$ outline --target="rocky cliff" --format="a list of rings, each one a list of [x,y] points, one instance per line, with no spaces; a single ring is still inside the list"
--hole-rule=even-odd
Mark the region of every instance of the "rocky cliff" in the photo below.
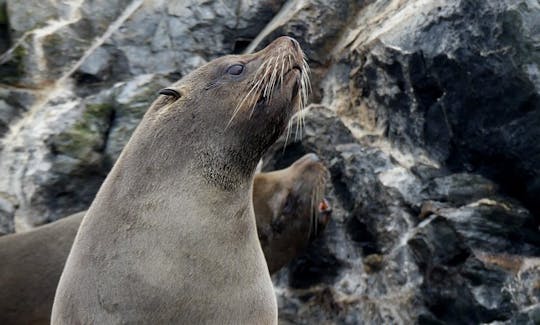
[[[540,322],[540,35],[540,3],[535,0],[409,0],[306,0],[180,1],[104,0],[41,1],[0,0],[0,233],[25,230],[86,208],[158,89],[217,56],[259,49],[280,34],[294,36],[306,51],[312,71],[313,91],[304,129],[287,142],[279,140],[266,156],[264,169],[283,168],[304,153],[317,152],[325,161],[333,176],[327,192],[334,209],[333,220],[321,238],[274,278],[283,324],[474,324],[535,324]]]

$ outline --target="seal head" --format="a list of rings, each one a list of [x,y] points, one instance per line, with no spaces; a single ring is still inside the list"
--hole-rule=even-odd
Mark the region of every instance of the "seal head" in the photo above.
[[[308,75],[308,67],[297,41],[288,37],[281,37],[258,53],[245,55],[232,55],[219,58],[195,71],[170,87],[160,91],[161,96],[150,109],[149,115],[153,116],[153,123],[158,125],[153,129],[152,142],[156,142],[155,136],[163,134],[160,130],[165,128],[167,137],[174,131],[174,138],[183,140],[181,144],[174,141],[162,141],[167,145],[160,151],[169,150],[193,152],[189,157],[198,163],[193,167],[201,169],[206,180],[228,190],[233,190],[239,181],[252,177],[252,172],[263,153],[284,131],[292,114],[303,106],[309,82]]]
[[[273,256],[266,260],[271,274],[282,267],[305,250],[309,243],[317,237],[324,229],[329,220],[331,210],[323,195],[329,173],[316,154],[307,154],[293,163],[290,167],[282,170],[259,174],[257,180],[254,184],[254,191],[260,195],[253,197],[258,219],[257,228],[265,256]]]

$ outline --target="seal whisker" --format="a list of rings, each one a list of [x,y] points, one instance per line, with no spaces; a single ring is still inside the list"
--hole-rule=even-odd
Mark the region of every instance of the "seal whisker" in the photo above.
[[[257,105],[257,100],[260,96],[263,80],[261,80],[257,82],[257,84],[252,88],[253,90],[254,88],[255,92],[250,98],[249,104],[248,107],[251,107],[251,111],[249,117],[250,120],[251,118]]]
[[[279,56],[276,60],[276,64],[273,67],[269,82],[270,88],[269,98],[271,99],[277,82],[278,71],[277,66],[279,62]]]
[[[276,60],[275,58],[271,58],[269,61],[268,67],[266,68],[263,76],[266,80],[267,77],[269,79],[267,80],[263,94],[265,97],[269,98],[270,84],[271,74],[269,77],[270,69],[272,66],[272,64],[270,64]]]
[[[253,91],[257,89],[262,84],[262,80],[259,80],[251,86],[250,90],[247,93],[239,103],[236,107],[232,114],[231,118],[227,124],[225,129],[229,129],[228,128],[237,114],[242,108],[243,107],[245,102],[249,99],[248,105],[249,103],[250,105],[252,101],[254,96],[252,95]]]
[[[316,214],[312,213],[311,212],[310,221],[310,225],[309,236],[310,238],[314,238],[317,234],[317,221],[315,220]],[[314,206],[315,198],[315,192],[313,191],[311,195],[311,202],[310,206],[312,207]],[[310,210],[313,212],[313,209]]]
[[[250,120],[251,118],[257,105],[257,103],[256,99],[259,98],[260,98],[260,94],[262,89],[262,80],[257,83],[256,91],[257,90],[254,96],[251,97],[251,99],[250,103],[254,103],[250,105],[252,107],[251,110],[249,117]]]
[[[298,141],[298,139],[301,139],[300,130],[300,121],[301,117],[297,115],[300,113],[298,111],[296,114],[296,122],[295,137],[295,141]]]
[[[280,81],[281,92],[282,90],[283,92],[283,78],[286,70],[285,69],[285,62],[286,54],[284,54],[282,55],[281,64]]]
[[[288,123],[287,125],[285,141],[283,147],[283,153],[284,153],[287,146],[287,143],[291,133],[292,125],[292,118]]]

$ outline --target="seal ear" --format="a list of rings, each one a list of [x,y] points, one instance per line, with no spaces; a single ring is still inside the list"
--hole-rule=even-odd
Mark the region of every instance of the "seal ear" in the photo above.
[[[158,93],[162,95],[173,97],[175,99],[179,99],[181,96],[181,94],[177,91],[173,89],[169,88],[163,88],[165,89],[161,89]]]

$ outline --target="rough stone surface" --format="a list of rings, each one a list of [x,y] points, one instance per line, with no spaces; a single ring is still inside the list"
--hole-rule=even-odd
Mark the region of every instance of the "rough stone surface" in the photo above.
[[[323,238],[314,243],[310,250],[275,277],[282,322],[309,324],[320,322],[343,323],[446,323],[450,324],[483,323],[533,319],[535,304],[539,297],[527,286],[538,277],[539,260],[522,261],[522,256],[539,256],[538,230],[526,226],[535,219],[521,204],[499,192],[494,183],[479,175],[445,170],[424,172],[420,175],[407,170],[379,147],[356,141],[351,132],[329,108],[313,105],[306,117],[306,125],[301,137],[285,146],[284,139],[277,142],[267,155],[265,169],[274,169],[287,164],[305,152],[316,151],[331,169],[332,183],[327,192],[334,210],[333,221],[327,229]],[[527,262],[532,269],[525,285],[522,269]],[[414,191],[418,206],[407,197]]]
[[[324,160],[332,175],[326,192],[333,209],[333,218],[325,232],[307,251],[274,277],[282,324],[414,324],[535,324],[540,322],[540,141],[540,3],[534,0],[454,1],[432,0],[376,0],[354,1],[321,0],[165,1],[119,0],[26,1],[0,0],[0,234],[24,230],[86,208],[156,93],[160,89],[216,56],[259,49],[281,34],[295,36],[305,50],[312,70],[312,99],[301,134],[294,126],[287,142],[281,138],[265,156],[264,170],[283,168],[305,153],[315,152]]]

